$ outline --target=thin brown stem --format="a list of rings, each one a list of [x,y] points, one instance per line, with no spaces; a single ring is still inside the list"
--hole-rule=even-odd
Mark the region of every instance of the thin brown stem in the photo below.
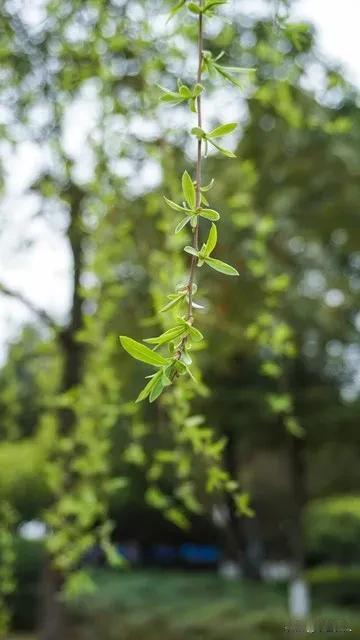
[[[201,176],[202,170],[202,139],[199,137],[197,144],[196,180],[196,208],[201,207]],[[191,261],[188,285],[188,295],[189,299],[188,312],[188,321],[192,323],[193,321],[193,287],[195,276],[195,269],[197,265],[198,259],[196,256],[192,256]],[[203,53],[203,14],[199,13],[198,30],[198,60],[197,83],[201,85],[202,75]],[[201,130],[202,126],[202,99],[201,94],[197,98],[197,125]],[[199,248],[199,224],[198,221],[193,231],[193,247],[197,252]],[[203,4],[203,0],[199,0],[200,9]]]

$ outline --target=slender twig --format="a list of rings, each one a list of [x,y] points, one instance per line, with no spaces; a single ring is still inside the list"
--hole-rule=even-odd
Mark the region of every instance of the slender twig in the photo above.
[[[53,318],[44,310],[38,307],[21,293],[17,291],[13,290],[9,288],[4,284],[0,283],[0,293],[16,300],[22,304],[30,310],[34,314],[44,323],[48,326],[52,328],[57,330],[59,327]]]
[[[196,182],[196,208],[201,207],[201,196],[202,152],[202,139],[199,137],[197,144]],[[195,276],[195,270],[198,260],[197,256],[192,256],[191,261],[188,285],[188,296],[189,300],[188,311],[188,320],[191,324],[193,321],[193,287]],[[197,83],[201,85],[202,77],[203,53],[203,14],[200,12],[198,22],[198,60]],[[200,92],[197,98],[197,115],[198,127],[202,129],[202,97]],[[199,248],[199,223],[198,220],[193,232],[193,247],[197,252]],[[199,6],[202,8],[203,0],[199,0]]]

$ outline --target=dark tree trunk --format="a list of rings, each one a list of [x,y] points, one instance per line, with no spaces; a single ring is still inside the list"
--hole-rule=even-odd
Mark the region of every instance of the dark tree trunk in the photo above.
[[[303,514],[307,499],[306,478],[305,443],[302,438],[290,436],[289,443],[289,453],[290,471],[293,499],[293,512],[291,538],[292,557],[295,565],[295,573],[300,576],[305,567],[306,556],[303,523]]]
[[[253,579],[258,579],[260,575],[261,547],[258,535],[258,524],[256,520],[238,516],[232,497],[228,494],[226,498],[229,516],[227,525],[224,531],[224,540],[225,554],[226,558],[235,562],[239,563],[245,576]],[[239,469],[239,459],[237,447],[237,436],[232,429],[226,433],[227,443],[224,454],[224,460],[226,468],[231,477],[235,479],[238,477]]]
[[[82,202],[85,194],[74,185],[66,193],[71,202],[70,219],[67,234],[73,261],[73,270],[72,283],[73,291],[69,322],[66,328],[58,333],[58,340],[63,360],[61,386],[59,392],[63,393],[79,386],[82,379],[82,368],[85,354],[83,344],[78,342],[77,335],[83,326],[83,299],[80,286],[81,276],[83,268],[84,234],[82,230]],[[44,565],[41,588],[40,627],[40,640],[69,640],[69,622],[65,604],[62,599],[61,595],[64,579],[60,572],[53,568],[51,557],[47,557]],[[61,436],[71,436],[75,423],[75,415],[71,408],[59,409],[58,416],[58,429]],[[71,491],[71,478],[67,482],[66,491]]]
[[[51,565],[51,559],[47,558],[44,565],[40,592],[41,604],[40,613],[41,619],[40,640],[62,640],[70,638],[69,632],[70,626],[65,603],[60,597],[63,582],[62,576],[53,569]]]

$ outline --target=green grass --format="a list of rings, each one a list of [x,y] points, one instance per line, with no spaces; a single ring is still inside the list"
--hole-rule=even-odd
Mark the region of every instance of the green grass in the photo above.
[[[309,634],[284,634],[284,628],[288,623],[286,591],[272,586],[244,581],[228,582],[212,574],[199,574],[158,572],[134,572],[128,573],[118,573],[101,572],[95,575],[99,590],[93,595],[78,602],[75,608],[75,618],[83,640],[243,640],[274,640],[283,637],[309,638]],[[312,620],[327,620],[337,624],[346,621],[353,629],[351,634],[336,633],[336,638],[349,637],[360,640],[360,613],[340,608],[316,607]],[[323,634],[313,633],[312,638],[324,638]]]

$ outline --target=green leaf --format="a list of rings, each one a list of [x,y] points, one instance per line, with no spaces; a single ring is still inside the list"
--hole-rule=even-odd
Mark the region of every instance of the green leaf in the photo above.
[[[238,73],[255,72],[255,69],[249,69],[237,67],[227,67],[220,65],[214,63],[214,67],[219,74],[221,75],[228,81],[235,86],[240,87],[238,88],[243,88],[243,84],[236,78],[231,73]]]
[[[175,234],[179,233],[188,223],[192,218],[191,216],[187,216],[181,220],[175,228]]]
[[[203,192],[207,192],[207,191],[211,190],[214,185],[214,184],[215,181],[213,177],[209,184],[201,187],[201,191]]]
[[[167,359],[140,343],[136,341],[131,338],[124,336],[120,336],[120,341],[124,349],[134,358],[145,363],[155,366],[163,366],[168,363]]]
[[[139,394],[135,402],[138,403],[142,401],[148,397],[153,387],[156,382],[155,378],[162,375],[162,371],[158,371],[153,377],[152,375],[149,381]]]
[[[199,342],[203,340],[204,338],[203,334],[197,329],[195,327],[191,326],[189,326],[189,332],[194,341]]]
[[[217,242],[217,226],[212,223],[208,238],[205,247],[204,253],[207,257],[211,254],[215,247]]]
[[[151,338],[145,339],[144,341],[150,344],[154,344],[159,345],[165,344],[175,339],[184,333],[184,329],[183,325],[176,325],[163,333],[159,336]]]
[[[189,2],[187,6],[190,11],[195,14],[201,14],[202,12],[201,8],[193,2]]]
[[[184,212],[188,213],[192,213],[192,210],[186,208],[179,205],[171,200],[170,200],[165,196],[163,196],[165,201],[170,207],[176,211],[178,211],[184,213]]]
[[[187,529],[190,525],[190,524],[184,512],[177,508],[173,507],[169,508],[165,513],[166,518],[178,527],[182,529]]]
[[[189,254],[197,257],[198,256],[198,252],[194,249],[194,247],[189,246],[185,246],[184,249],[185,252]]]
[[[201,139],[206,137],[206,134],[203,129],[202,129],[198,127],[193,127],[190,132],[198,138]]]
[[[246,493],[241,493],[243,494],[238,494],[234,496],[234,499],[237,510],[240,515],[244,515],[248,517],[253,517],[255,514],[253,510],[249,505],[250,499],[249,495]]]
[[[161,394],[164,388],[164,386],[162,377],[161,375],[154,385],[151,390],[149,398],[150,403],[154,402]]]
[[[159,310],[160,314],[161,313],[165,312],[176,306],[185,298],[186,294],[187,293],[180,293],[182,294],[172,296],[168,296],[172,298],[171,299],[169,303],[168,303]]]
[[[198,210],[197,208],[197,213],[202,217],[212,221],[216,221],[220,219],[220,216],[218,212],[212,209],[208,209],[200,208]]]
[[[193,89],[193,97],[197,97],[203,92],[204,88],[200,83],[196,83]]]
[[[298,421],[294,416],[285,417],[284,424],[288,432],[293,436],[297,438],[303,438],[305,435],[305,431]]]
[[[227,124],[221,125],[217,127],[207,134],[207,138],[213,138],[222,137],[228,135],[234,131],[237,127],[237,123],[229,123]]]
[[[180,95],[178,94],[180,93],[173,92],[165,88],[158,84],[158,88],[165,94],[160,98],[162,102],[169,102],[175,104],[173,105],[179,104],[184,101],[185,98]]]
[[[182,178],[182,187],[184,196],[187,203],[190,209],[194,211],[196,204],[196,194],[194,185],[192,180],[188,172],[184,171]]]
[[[217,6],[219,6],[223,5],[227,3],[227,0],[209,0],[205,5],[203,8],[203,13],[209,13],[213,11]]]
[[[179,84],[181,85],[179,87],[179,92],[180,96],[186,100],[190,99],[192,97],[192,93],[188,86]]]
[[[238,276],[239,274],[237,270],[233,267],[232,266],[217,259],[211,258],[207,258],[206,257],[205,262],[207,264],[215,270],[224,274],[232,276]]]
[[[238,67],[228,66],[222,66],[222,70],[223,69],[228,72],[233,73],[255,73],[256,71],[256,69],[252,68]]]
[[[185,6],[186,0],[179,0],[179,1],[171,11],[168,18],[167,22],[171,20],[176,14],[179,10],[180,10]]]
[[[222,147],[217,144],[212,140],[209,140],[210,144],[211,144],[224,155],[227,157],[232,158],[236,158],[236,155],[231,151]]]

